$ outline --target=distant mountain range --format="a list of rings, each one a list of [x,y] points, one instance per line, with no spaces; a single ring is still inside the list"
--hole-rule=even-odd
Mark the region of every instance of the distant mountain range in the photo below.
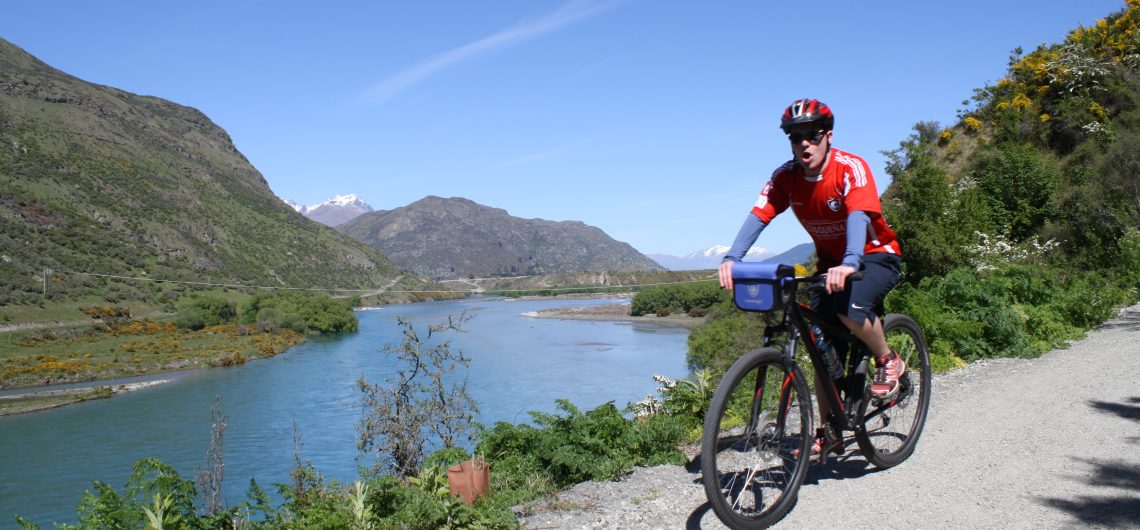
[[[398,265],[424,277],[439,279],[588,272],[659,271],[661,267],[626,243],[616,241],[601,230],[578,221],[554,221],[513,217],[505,210],[482,205],[464,198],[445,198],[429,196],[404,207],[367,213],[337,227],[342,232],[377,249]]]
[[[683,256],[678,256],[655,253],[646,255],[666,269],[675,271],[684,270],[699,270],[716,268],[730,248],[730,246],[716,245],[705,249],[697,250]],[[763,248],[755,247],[749,250],[747,258],[758,261],[773,253]]]
[[[285,203],[306,217],[330,227],[334,227],[349,221],[363,214],[374,211],[372,207],[360,197],[354,194],[338,195],[323,202],[312,206],[305,206],[283,198]]]
[[[665,254],[646,254],[665,269],[676,271],[714,269],[718,267],[730,247],[722,245],[717,245],[704,249],[698,250],[681,257]],[[746,261],[767,261],[776,262],[807,263],[815,251],[813,243],[805,243],[794,247],[782,253],[777,254],[771,250],[755,247],[749,250],[745,257]]]

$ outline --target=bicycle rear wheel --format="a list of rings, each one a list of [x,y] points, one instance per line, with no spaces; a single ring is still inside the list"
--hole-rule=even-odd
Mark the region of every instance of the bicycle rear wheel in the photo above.
[[[750,529],[767,527],[783,518],[795,503],[798,489],[806,473],[812,439],[811,400],[806,383],[796,364],[786,363],[780,351],[768,348],[755,350],[746,354],[731,367],[720,382],[705,419],[700,463],[705,491],[714,512],[728,527]]]
[[[905,363],[906,369],[900,381],[899,394],[892,400],[886,401],[870,398],[870,377],[866,389],[859,413],[863,423],[854,431],[859,447],[867,460],[878,468],[888,468],[897,465],[907,459],[913,452],[923,429],[930,400],[930,386],[931,374],[928,347],[921,329],[913,319],[904,315],[892,314],[884,318],[884,329],[889,347],[896,350]]]

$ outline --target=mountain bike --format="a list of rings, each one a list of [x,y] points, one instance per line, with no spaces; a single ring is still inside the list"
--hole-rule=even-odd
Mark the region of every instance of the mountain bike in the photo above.
[[[826,291],[822,277],[795,277],[791,265],[741,262],[734,265],[734,299],[739,309],[771,313],[763,335],[763,347],[744,354],[722,377],[705,418],[700,459],[704,488],[713,510],[728,527],[747,529],[767,527],[783,518],[795,504],[799,488],[808,470],[815,431],[813,427],[813,403],[808,380],[812,373],[824,375],[818,379],[831,411],[824,423],[826,438],[818,461],[825,462],[833,443],[843,443],[842,433],[851,430],[865,459],[878,468],[889,468],[902,462],[912,455],[924,425],[930,398],[930,368],[928,347],[922,331],[913,319],[896,313],[882,318],[888,343],[907,363],[897,396],[886,400],[874,398],[870,393],[871,355],[865,345],[842,325],[835,325],[796,298],[800,293],[819,294]],[[816,345],[816,328],[839,347],[845,343],[851,347],[840,378],[829,378],[823,354]],[[801,338],[810,363],[802,366],[796,354]]]

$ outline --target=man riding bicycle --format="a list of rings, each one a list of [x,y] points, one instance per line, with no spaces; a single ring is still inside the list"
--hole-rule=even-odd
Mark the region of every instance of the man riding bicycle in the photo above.
[[[827,295],[813,298],[812,306],[820,314],[833,315],[869,348],[876,359],[877,366],[870,391],[875,398],[890,399],[899,392],[899,380],[906,368],[904,363],[888,345],[876,310],[900,278],[900,246],[884,218],[876,186],[868,165],[861,157],[832,147],[834,116],[826,104],[814,99],[799,99],[784,111],[780,126],[790,139],[793,158],[776,169],[745,221],[719,268],[720,286],[733,289],[732,268],[734,263],[740,261],[766,226],[789,206],[814,242],[818,259],[816,274],[826,274]],[[812,447],[813,455],[823,452],[824,432],[821,428]],[[819,396],[821,424],[826,424],[827,400]],[[862,271],[862,279],[853,281],[847,290],[847,277],[858,271]],[[838,440],[828,451],[842,453],[842,441]],[[817,375],[816,392],[822,388]]]

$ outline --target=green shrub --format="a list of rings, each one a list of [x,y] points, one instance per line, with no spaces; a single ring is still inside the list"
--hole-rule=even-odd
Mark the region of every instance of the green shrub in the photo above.
[[[684,426],[666,415],[653,416],[643,423],[633,421],[625,417],[611,402],[584,413],[567,401],[558,399],[558,407],[564,414],[531,413],[537,427],[499,423],[480,435],[477,451],[492,462],[492,469],[506,469],[518,474],[509,480],[512,486],[519,486],[535,480],[535,471],[540,470],[549,476],[553,485],[560,487],[588,480],[612,480],[629,471],[635,465],[655,465],[665,463],[683,463],[687,460],[677,449],[685,434]]]
[[[639,316],[649,314],[656,314],[660,316],[665,316],[673,312],[689,312],[695,308],[699,310],[708,308],[728,298],[727,291],[721,289],[716,281],[700,281],[702,282],[662,285],[649,287],[638,292],[631,302],[631,316]]]
[[[197,294],[179,302],[174,320],[176,326],[188,329],[196,329],[234,322],[237,314],[235,304],[217,296]]]
[[[241,321],[247,324],[258,324],[264,328],[286,328],[305,333],[327,333],[354,332],[358,330],[358,322],[348,303],[335,299],[324,293],[293,291],[277,291],[270,293],[259,293],[248,300],[241,308]]]
[[[1118,242],[1120,255],[1116,269],[1128,286],[1133,287],[1140,285],[1140,230],[1134,227],[1128,229],[1124,235]]]
[[[687,362],[690,369],[694,371],[704,368],[712,369],[715,373],[723,373],[743,354],[761,346],[765,324],[765,318],[763,314],[740,311],[733,306],[731,301],[726,300],[711,310],[709,320],[691,332],[688,339],[688,349]]]
[[[993,203],[990,209],[994,214],[1000,228],[1007,229],[1014,240],[1019,241],[1032,235],[1049,219],[1056,216],[1051,199],[1059,187],[1060,177],[1056,160],[1052,155],[1023,144],[1002,144],[998,149],[985,153],[975,161],[972,172],[980,188]]]
[[[720,376],[708,369],[702,369],[693,373],[690,379],[673,380],[661,375],[654,375],[654,380],[662,385],[657,389],[661,397],[659,412],[674,419],[687,430],[688,437],[692,440],[698,438],[707,408],[711,402]]]

